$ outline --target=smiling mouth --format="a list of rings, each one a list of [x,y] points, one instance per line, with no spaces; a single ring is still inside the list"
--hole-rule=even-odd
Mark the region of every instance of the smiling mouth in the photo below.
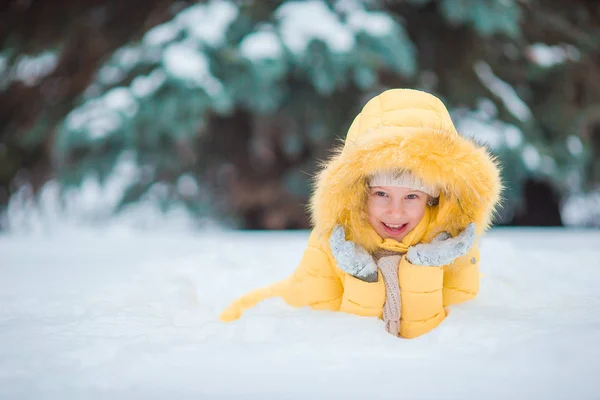
[[[387,224],[383,222],[382,223],[382,224],[386,232],[392,235],[397,235],[403,233],[406,228],[408,224],[407,223],[403,224]]]

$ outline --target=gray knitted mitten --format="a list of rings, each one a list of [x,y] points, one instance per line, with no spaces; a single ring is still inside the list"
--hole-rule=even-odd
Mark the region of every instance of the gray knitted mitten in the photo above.
[[[441,233],[429,243],[423,244],[419,244],[409,247],[406,257],[409,262],[414,265],[425,266],[443,266],[451,263],[457,258],[467,254],[473,245],[476,237],[476,227],[474,223],[470,223],[460,234],[453,238],[446,232]]]
[[[370,254],[365,249],[351,241],[346,241],[344,228],[340,225],[336,225],[333,230],[329,240],[332,253],[340,269],[357,278],[367,282],[377,282],[378,278],[378,267]]]

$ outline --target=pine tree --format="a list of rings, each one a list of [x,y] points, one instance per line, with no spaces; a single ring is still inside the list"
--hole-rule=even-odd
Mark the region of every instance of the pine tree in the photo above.
[[[454,0],[360,1],[303,1],[236,2],[214,1],[192,4],[180,3],[166,12],[164,3],[156,2],[161,21],[136,38],[125,40],[109,57],[97,62],[98,70],[85,82],[85,88],[61,103],[60,111],[42,112],[13,147],[25,148],[26,138],[50,144],[57,177],[66,185],[78,185],[91,174],[105,180],[124,153],[134,159],[139,171],[122,197],[121,208],[152,193],[164,208],[183,203],[196,212],[232,215],[237,225],[252,228],[305,228],[307,221],[304,208],[318,160],[326,158],[366,99],[390,87],[413,87],[438,94],[449,107],[461,133],[487,144],[504,164],[503,175],[508,186],[501,222],[509,222],[525,202],[524,183],[538,179],[547,181],[561,194],[596,190],[600,177],[600,80],[600,9],[595,3],[582,0],[565,4],[556,0],[543,2]],[[14,77],[0,82],[6,96],[15,91]],[[7,68],[14,68],[16,57],[5,57]],[[5,138],[11,124],[0,127]]]

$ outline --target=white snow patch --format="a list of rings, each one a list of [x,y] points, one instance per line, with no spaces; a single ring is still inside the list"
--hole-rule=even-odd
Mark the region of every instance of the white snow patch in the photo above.
[[[118,130],[121,126],[122,120],[121,116],[114,110],[108,107],[104,98],[96,98],[88,101],[81,106],[72,110],[66,117],[64,121],[65,128],[70,131],[75,131],[84,130],[90,139],[94,140],[98,140],[103,138]],[[118,103],[118,94],[113,100],[116,106]],[[135,106],[137,111],[137,104]]]
[[[88,134],[89,138],[93,140],[98,140],[103,138],[117,131],[121,127],[122,121],[118,115],[114,113],[103,113],[103,115],[94,118],[90,118],[87,122],[86,127]]]
[[[574,156],[580,156],[583,151],[583,145],[579,137],[574,135],[570,135],[567,139],[567,147],[570,153]]]
[[[600,346],[600,301],[598,263],[600,256],[600,232],[562,229],[497,229],[484,236],[481,247],[481,288],[477,299],[450,307],[450,314],[440,326],[424,336],[409,341],[390,336],[379,319],[293,307],[273,298],[250,310],[239,320],[227,325],[218,321],[219,312],[237,296],[290,275],[300,259],[308,238],[307,232],[274,232],[262,233],[216,232],[180,233],[166,230],[141,232],[106,230],[74,233],[0,236],[0,344],[0,385],[4,398],[32,398],[141,399],[145,398],[252,399],[397,399],[454,398],[493,399],[592,399],[600,392]]]
[[[200,4],[194,5],[180,12],[175,19],[175,23],[182,27],[186,28],[194,38],[211,46],[216,47],[224,43],[226,31],[234,20],[238,17],[239,11],[238,7],[232,2],[216,0],[212,0],[205,4]]]
[[[535,63],[543,67],[548,68],[565,62],[569,60],[576,61],[580,60],[580,53],[578,49],[571,45],[557,45],[551,46],[541,43],[536,43],[528,47],[527,52],[528,57]]]
[[[561,213],[561,217],[564,224],[570,226],[588,226],[600,228],[600,191],[595,191],[597,192],[573,194],[567,197],[562,206]]]
[[[396,24],[393,18],[389,15],[383,12],[360,10],[355,10],[350,12],[347,18],[347,24],[356,32],[364,31],[365,32],[372,36],[381,37],[390,36],[393,34]]]
[[[481,120],[472,116],[465,115],[455,119],[456,127],[462,136],[474,138],[478,142],[486,145],[493,150],[498,150],[502,148],[503,144],[503,138],[502,131],[498,129],[498,127],[488,121]]]
[[[87,119],[85,112],[83,112],[83,107],[79,107],[81,108],[76,108],[69,113],[65,118],[64,123],[68,130],[78,130],[82,129]]]
[[[514,149],[520,147],[523,143],[523,134],[520,129],[513,125],[507,124],[504,130],[504,137],[507,147]]]
[[[138,76],[132,81],[131,88],[132,93],[138,98],[142,98],[150,95],[160,88],[165,81],[166,77],[165,72],[160,68],[154,70],[147,76],[142,75]]]
[[[215,95],[222,91],[222,86],[220,82],[210,74],[209,62],[207,58],[203,53],[187,44],[183,43],[175,43],[168,46],[165,50],[163,58],[163,65],[164,69],[176,77],[190,83],[203,88],[211,95]]]
[[[283,51],[282,46],[277,35],[273,31],[263,31],[254,32],[246,36],[240,43],[240,53],[246,58],[252,61],[266,60],[269,59],[275,60],[281,58]]]
[[[139,63],[142,59],[142,49],[136,46],[125,46],[117,50],[113,56],[114,61],[122,68],[128,70],[132,68]]]
[[[174,23],[170,22],[166,22],[151,29],[144,35],[143,42],[145,45],[154,46],[160,46],[164,45],[173,40],[177,37],[180,31],[180,27]]]
[[[58,54],[54,51],[45,51],[37,55],[33,56],[25,55],[19,57],[16,62],[15,74],[13,79],[22,81],[26,86],[32,86],[36,84],[44,77],[50,74],[55,69],[58,64]]]
[[[176,43],[168,46],[164,52],[163,63],[165,69],[176,77],[186,80],[195,80],[199,77],[207,75],[209,71],[209,63],[205,55],[193,47],[183,44]]]
[[[106,65],[101,67],[97,74],[98,81],[104,85],[112,85],[124,79],[126,75],[125,71],[117,66],[113,65]]]
[[[197,195],[200,190],[196,181],[192,176],[186,174],[178,178],[177,183],[177,187],[178,191],[182,196],[187,197],[193,197]]]
[[[507,124],[493,117],[495,108],[492,103],[480,102],[478,110],[472,111],[462,108],[452,110],[452,117],[455,122],[458,131],[465,137],[472,137],[478,142],[486,145],[494,151],[498,151],[505,147],[513,149],[520,147],[523,143],[523,134],[519,128],[511,124]]]
[[[55,181],[51,180],[42,187],[38,198],[32,197],[30,188],[23,186],[10,200],[4,218],[5,227],[11,232],[17,234],[52,234],[68,232],[81,232],[100,227],[118,231],[134,231],[138,229],[155,229],[159,227],[182,232],[192,229],[195,224],[194,219],[183,207],[175,207],[165,212],[159,210],[158,201],[163,200],[160,185],[155,185],[150,192],[138,202],[128,207],[117,215],[114,214],[128,187],[140,180],[143,172],[136,164],[133,155],[127,153],[121,156],[109,177],[102,184],[95,176],[89,176],[76,188],[63,188]],[[184,180],[182,185],[188,193],[193,191],[190,182]]]
[[[540,166],[542,160],[539,151],[532,144],[528,143],[523,148],[521,153],[523,161],[525,165],[529,170],[533,171],[537,170]]]
[[[363,4],[358,0],[337,0],[334,5],[335,10],[339,13],[346,14],[356,11],[364,10]]]
[[[478,99],[478,110],[482,112],[485,117],[489,119],[492,119],[497,117],[498,111],[496,106],[490,99],[486,98],[482,98]]]
[[[531,119],[532,115],[526,103],[521,100],[511,86],[497,77],[493,72],[490,66],[486,63],[482,61],[477,61],[474,66],[474,70],[481,81],[491,92],[499,97],[503,102],[508,110],[517,118],[524,122]]]
[[[138,106],[137,102],[135,98],[129,89],[124,87],[117,87],[108,91],[103,97],[104,104],[110,109],[117,111],[120,111],[131,117],[136,114],[138,110]]]
[[[348,27],[342,24],[339,18],[324,2],[317,0],[312,0],[303,2],[287,2],[283,4],[275,11],[275,15],[279,22],[279,28],[284,44],[296,55],[304,53],[311,40],[316,39],[322,40],[329,48],[332,52],[345,53],[351,50],[355,43],[354,34]]]

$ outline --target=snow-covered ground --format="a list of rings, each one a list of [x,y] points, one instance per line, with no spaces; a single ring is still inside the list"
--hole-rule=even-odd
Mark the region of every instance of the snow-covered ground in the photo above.
[[[217,322],[217,315],[231,300],[249,290],[282,278],[292,271],[306,243],[307,232],[136,233],[112,230],[54,234],[0,236],[0,399],[289,399],[414,399],[427,398],[498,399],[598,399],[600,395],[600,231],[499,229],[489,233],[482,243],[482,289],[477,300],[452,308],[449,317],[435,331],[414,340],[396,339],[385,332],[382,321],[337,313],[290,308],[278,299],[266,301],[230,325]]]

